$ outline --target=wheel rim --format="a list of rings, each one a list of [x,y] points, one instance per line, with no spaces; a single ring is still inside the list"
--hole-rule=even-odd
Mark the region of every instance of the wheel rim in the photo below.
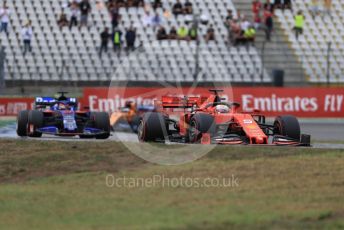
[[[190,140],[191,142],[195,142],[197,141],[198,131],[196,127],[197,126],[195,121],[192,121],[190,125],[189,131],[190,133]]]
[[[16,130],[18,134],[19,128],[19,123],[17,119],[16,126]]]
[[[275,131],[274,129],[275,134],[278,133],[276,134],[282,135],[282,130],[281,126],[279,122],[276,122],[275,125]]]
[[[34,133],[35,128],[34,127],[32,124],[28,124],[28,133],[29,135],[33,135]]]
[[[144,125],[143,122],[140,122],[140,125],[139,125],[137,130],[139,139],[139,141],[143,142],[144,140],[144,127],[143,129]]]

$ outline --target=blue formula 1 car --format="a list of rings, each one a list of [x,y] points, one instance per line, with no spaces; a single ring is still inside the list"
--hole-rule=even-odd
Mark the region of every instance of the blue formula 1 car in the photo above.
[[[37,97],[35,100],[35,105],[34,110],[25,110],[20,112],[17,117],[17,135],[23,137],[27,136],[32,137],[40,137],[44,134],[47,134],[59,136],[78,136],[81,138],[86,138],[107,139],[110,135],[110,122],[109,115],[104,112],[91,112],[87,110],[83,111],[78,109],[78,103],[76,98],[68,98],[65,96],[66,92],[59,92],[60,96],[56,98],[48,97]]]

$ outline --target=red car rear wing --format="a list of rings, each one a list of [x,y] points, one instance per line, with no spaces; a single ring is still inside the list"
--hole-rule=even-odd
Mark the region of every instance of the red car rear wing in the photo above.
[[[160,106],[165,109],[166,108],[191,108],[194,106],[200,107],[207,99],[206,97],[185,97],[185,98],[170,96],[163,96],[161,102]]]

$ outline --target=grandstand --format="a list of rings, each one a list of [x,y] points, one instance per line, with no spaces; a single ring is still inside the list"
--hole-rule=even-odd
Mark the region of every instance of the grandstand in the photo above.
[[[276,15],[281,26],[289,41],[291,47],[297,56],[298,60],[302,65],[310,82],[327,82],[327,66],[328,44],[330,41],[332,51],[329,59],[330,63],[329,80],[333,83],[344,82],[344,41],[344,30],[343,26],[344,20],[344,2],[340,0],[332,0],[333,8],[331,12],[331,17],[327,15],[321,16],[320,15],[313,18],[309,11],[310,7],[310,0],[305,1],[295,1],[294,8],[294,12],[301,10],[307,19],[306,22],[303,36],[296,40],[292,30],[293,20],[292,12],[288,11],[277,11]]]
[[[15,81],[73,82],[77,84],[81,82],[91,82],[95,84],[101,84],[113,80],[117,81],[148,82],[164,81],[175,82],[192,82],[195,69],[195,61],[196,43],[183,41],[157,41],[153,28],[145,28],[142,23],[145,8],[121,8],[120,13],[122,17],[120,28],[123,30],[132,24],[137,28],[138,38],[136,42],[137,48],[142,42],[143,46],[132,55],[128,56],[123,52],[120,58],[112,52],[100,58],[98,54],[100,43],[99,35],[105,26],[111,27],[110,16],[107,8],[97,9],[95,1],[91,0],[92,10],[89,20],[89,29],[83,28],[79,31],[76,27],[70,31],[67,27],[60,30],[57,24],[57,17],[63,10],[65,0],[34,0],[28,1],[14,0],[6,2],[11,10],[10,21],[10,29],[8,38],[4,33],[0,34],[1,46],[5,47],[6,55],[6,81]],[[342,40],[344,30],[340,27],[344,22],[343,16],[336,12],[332,19],[311,19],[306,8],[307,1],[296,1],[295,9],[302,9],[306,11],[307,22],[304,36],[297,42],[294,38],[291,28],[293,24],[292,19],[292,12],[277,10],[276,38],[262,50],[262,42],[258,42],[255,47],[229,47],[227,43],[227,30],[223,22],[228,8],[232,9],[235,15],[237,9],[243,7],[249,10],[251,1],[227,0],[193,0],[194,13],[209,15],[209,24],[215,25],[216,42],[212,41],[207,44],[200,35],[200,60],[201,72],[198,79],[203,82],[260,83],[271,83],[271,73],[274,68],[280,68],[286,70],[286,82],[299,84],[304,82],[304,74],[311,83],[322,82],[326,79],[326,41],[332,41],[335,49],[334,55],[330,57],[331,67],[331,82],[343,82],[343,66],[344,44]],[[32,21],[34,34],[32,44],[34,53],[23,56],[22,50],[21,27],[28,20]],[[164,25],[168,32],[172,26],[185,25],[186,19],[183,15],[176,18],[172,16],[169,20],[165,20]],[[164,8],[171,11],[174,1],[162,0]],[[335,8],[342,10],[344,4],[339,0],[334,0]],[[200,26],[200,34],[205,34],[207,26]],[[162,9],[158,9],[158,13],[162,14]]]

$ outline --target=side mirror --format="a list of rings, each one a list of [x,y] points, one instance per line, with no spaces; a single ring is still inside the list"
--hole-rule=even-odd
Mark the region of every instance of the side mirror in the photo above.
[[[231,104],[233,105],[232,106],[236,109],[240,108],[241,104],[240,106],[240,103],[235,102]]]

